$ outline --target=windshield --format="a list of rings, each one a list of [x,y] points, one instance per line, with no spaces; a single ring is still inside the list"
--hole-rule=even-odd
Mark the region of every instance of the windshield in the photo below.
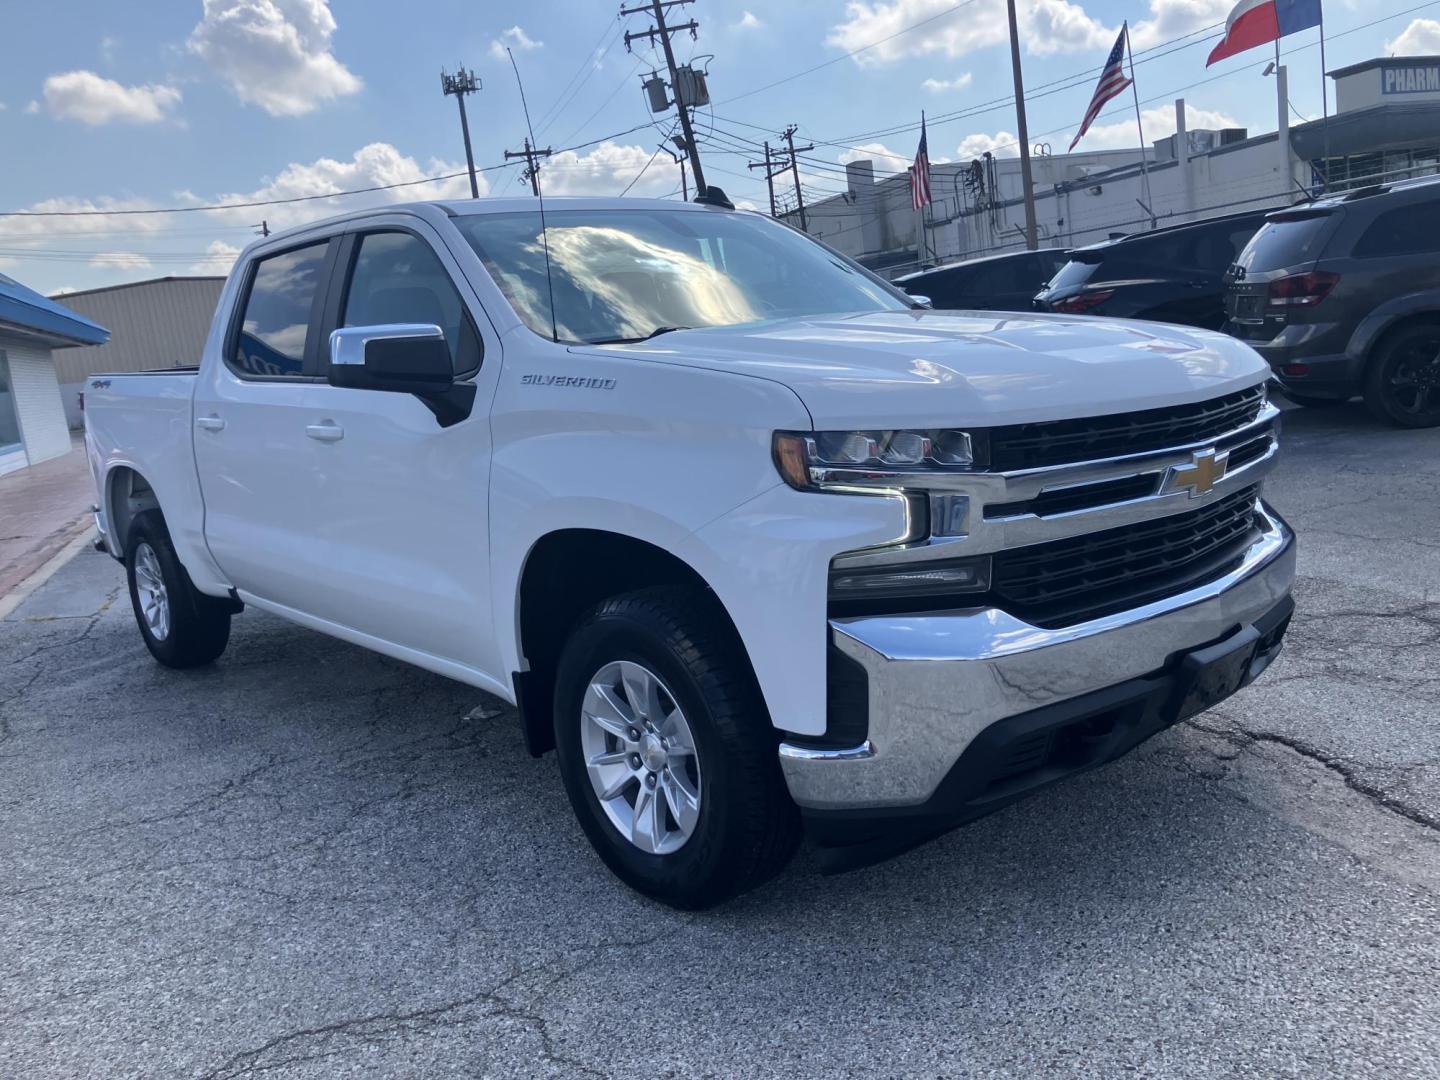
[[[642,340],[664,330],[751,323],[773,318],[907,309],[907,302],[881,282],[793,230],[756,215],[655,209],[627,210],[560,210],[546,214],[552,280],[548,288],[539,212],[468,215],[454,220],[527,327],[548,338],[552,332],[550,297],[553,288],[554,329],[561,341],[600,343]]]

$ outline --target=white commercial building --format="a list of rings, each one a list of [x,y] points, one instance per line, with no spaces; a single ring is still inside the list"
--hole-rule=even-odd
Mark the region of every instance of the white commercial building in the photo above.
[[[1335,81],[1336,115],[1292,126],[1277,107],[1277,131],[1252,137],[1243,129],[1185,131],[1183,101],[1176,101],[1177,134],[1156,142],[1142,155],[1139,149],[1051,155],[1043,145],[1031,160],[1039,245],[1076,247],[1152,227],[1296,201],[1309,195],[1433,172],[1440,168],[1440,56],[1374,59],[1329,73]],[[987,155],[974,161],[932,165],[932,206],[913,211],[907,173],[876,179],[872,162],[861,160],[847,166],[847,193],[807,206],[808,232],[880,272],[897,275],[925,266],[1024,248],[1025,216],[1019,159]],[[1278,100],[1285,96],[1279,73],[1266,80]],[[798,227],[798,214],[784,216]]]
[[[104,327],[0,274],[0,474],[66,454],[72,448],[52,357],[52,350],[103,343],[109,335]]]

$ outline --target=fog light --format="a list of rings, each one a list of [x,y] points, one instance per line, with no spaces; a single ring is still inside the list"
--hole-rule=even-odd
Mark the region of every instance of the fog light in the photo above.
[[[938,561],[929,564],[897,565],[832,570],[829,586],[831,600],[855,600],[871,598],[934,598],[954,594],[982,592],[989,588],[990,562],[988,557],[970,559]]]

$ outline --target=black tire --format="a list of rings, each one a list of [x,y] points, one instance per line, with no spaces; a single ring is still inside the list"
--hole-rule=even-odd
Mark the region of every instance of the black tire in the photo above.
[[[177,669],[192,668],[212,662],[224,652],[229,639],[232,607],[230,600],[207,596],[196,589],[176,554],[160,510],[147,510],[136,515],[130,527],[127,539],[125,564],[130,598],[138,627],[150,653],[160,664]],[[154,570],[147,562],[146,551],[152,554],[164,587],[169,622],[162,635],[153,629],[142,604],[141,589],[137,582],[137,566],[142,566],[141,575]]]
[[[1410,428],[1425,428],[1440,425],[1440,323],[1423,323],[1403,328],[1387,337],[1370,361],[1366,372],[1364,399],[1367,406],[1376,417],[1393,425]]]
[[[577,625],[563,650],[558,667],[555,692],[555,736],[562,775],[571,803],[588,838],[608,868],[635,890],[678,909],[697,910],[714,906],[762,883],[786,865],[798,846],[801,833],[799,814],[786,789],[777,754],[778,739],[742,647],[715,599],[698,589],[663,586],[605,600]],[[639,664],[657,675],[693,733],[701,797],[698,818],[683,846],[666,854],[652,854],[635,845],[607,816],[589,776],[582,746],[582,705],[592,679],[608,664],[626,661]]]
[[[1291,392],[1287,389],[1282,391],[1283,395],[1294,404],[1308,408],[1333,408],[1346,404],[1349,399],[1340,397],[1332,398],[1318,397]]]

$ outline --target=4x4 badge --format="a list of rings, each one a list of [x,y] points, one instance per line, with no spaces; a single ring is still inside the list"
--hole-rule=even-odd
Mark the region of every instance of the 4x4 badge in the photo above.
[[[1228,472],[1229,451],[1219,452],[1212,448],[1195,452],[1190,463],[1170,466],[1161,487],[1162,495],[1188,490],[1192,499],[1209,493]]]

